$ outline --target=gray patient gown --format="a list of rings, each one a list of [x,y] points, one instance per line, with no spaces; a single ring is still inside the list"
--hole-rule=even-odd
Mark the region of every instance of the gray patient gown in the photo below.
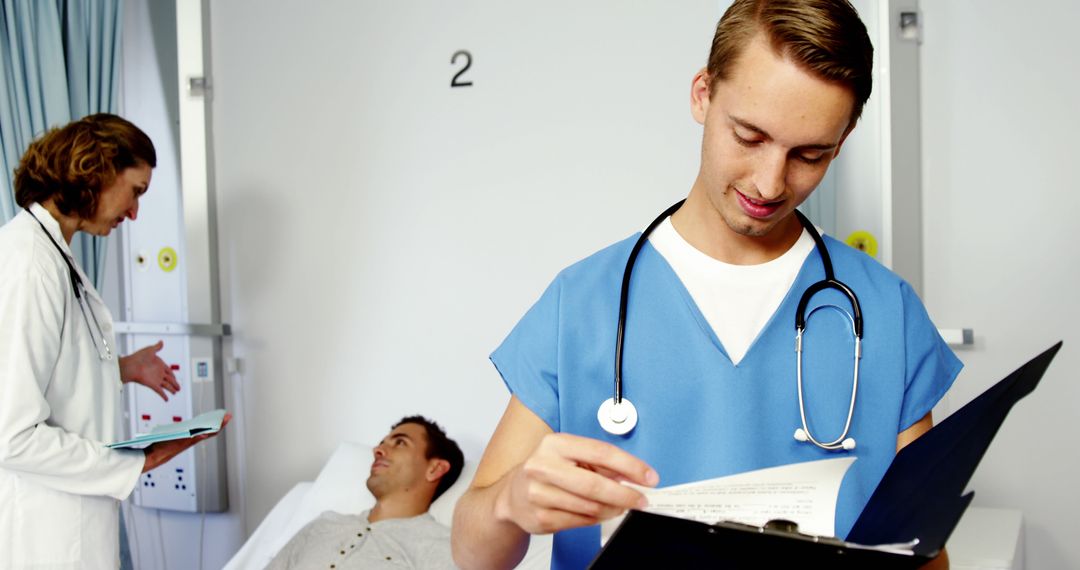
[[[369,510],[354,516],[327,511],[301,529],[282,549],[269,564],[268,570],[305,570],[400,569],[404,568],[427,569],[454,569],[451,553],[449,528],[439,523],[428,513],[409,518],[383,520],[373,523],[368,522]]]

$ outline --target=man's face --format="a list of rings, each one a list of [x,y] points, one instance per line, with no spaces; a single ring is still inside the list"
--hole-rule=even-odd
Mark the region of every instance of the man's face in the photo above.
[[[434,459],[428,460],[425,456],[427,448],[427,435],[423,426],[412,423],[405,423],[393,429],[374,450],[374,460],[366,483],[368,488],[377,499],[391,492],[406,492],[414,489],[428,480],[429,468]]]
[[[703,191],[712,210],[733,233],[750,237],[767,236],[801,204],[818,185],[847,135],[855,98],[847,87],[819,79],[790,62],[775,55],[764,37],[760,35],[751,42],[730,69],[726,79],[709,86],[710,78],[702,72],[696,75],[692,90],[692,109],[695,119],[704,125],[701,168],[694,191]]]

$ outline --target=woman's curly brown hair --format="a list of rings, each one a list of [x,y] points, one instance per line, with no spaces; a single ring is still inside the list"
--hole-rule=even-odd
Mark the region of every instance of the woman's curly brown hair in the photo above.
[[[116,115],[102,113],[91,115],[58,128],[51,129],[29,146],[15,171],[14,185],[16,204],[23,207],[52,198],[61,213],[87,219],[92,218],[96,210],[98,194],[111,184],[124,169],[145,164],[152,168],[156,167],[156,151],[150,138],[132,123]]]

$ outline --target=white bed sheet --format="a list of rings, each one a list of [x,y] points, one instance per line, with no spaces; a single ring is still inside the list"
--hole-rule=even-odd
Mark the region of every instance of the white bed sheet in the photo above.
[[[290,522],[314,483],[310,481],[299,482],[279,500],[240,549],[226,565],[224,570],[257,569],[264,568],[295,532],[288,532]]]

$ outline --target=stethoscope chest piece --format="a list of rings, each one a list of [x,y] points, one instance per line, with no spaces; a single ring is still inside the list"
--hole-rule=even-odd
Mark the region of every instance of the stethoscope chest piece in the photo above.
[[[624,398],[617,404],[614,398],[609,398],[602,403],[598,410],[597,417],[602,428],[607,432],[613,435],[624,435],[633,430],[637,423],[638,417],[636,408],[628,399]]]

